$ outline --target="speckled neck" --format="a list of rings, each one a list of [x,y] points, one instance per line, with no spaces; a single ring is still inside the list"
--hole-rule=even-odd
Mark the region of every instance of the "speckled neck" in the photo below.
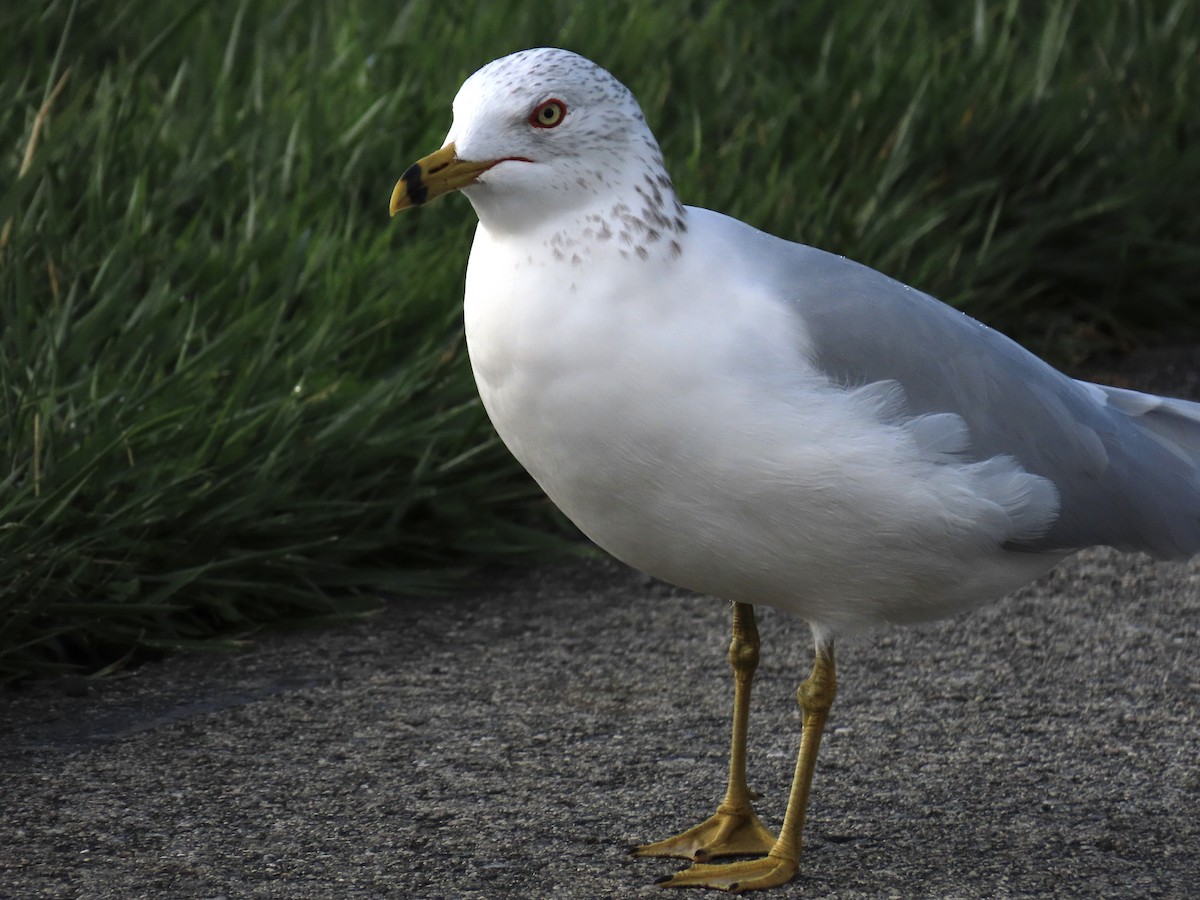
[[[544,235],[544,245],[553,260],[577,265],[590,258],[599,259],[616,255],[623,259],[649,259],[656,256],[679,257],[687,229],[687,211],[677,196],[659,150],[652,137],[647,137],[646,143],[619,168],[607,166],[577,175],[567,198],[561,193],[554,195],[554,209],[539,208],[527,195],[519,204],[510,204],[504,195],[474,188],[467,192],[484,227],[495,234]]]
[[[582,240],[611,244],[621,257],[646,259],[661,251],[677,257],[682,251],[681,239],[687,230],[686,210],[677,197],[657,146],[650,143],[647,148],[647,156],[638,160],[640,176],[634,176],[618,195],[621,199],[585,213],[575,230],[569,226],[557,233],[565,238],[574,230]]]

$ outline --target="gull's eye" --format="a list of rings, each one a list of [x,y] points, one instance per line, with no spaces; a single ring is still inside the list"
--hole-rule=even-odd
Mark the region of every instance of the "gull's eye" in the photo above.
[[[563,121],[567,110],[564,102],[557,99],[549,99],[538,105],[529,117],[529,123],[535,127],[544,128],[554,128]]]

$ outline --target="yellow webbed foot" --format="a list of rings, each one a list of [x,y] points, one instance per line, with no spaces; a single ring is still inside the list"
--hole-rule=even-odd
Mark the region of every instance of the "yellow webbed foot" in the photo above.
[[[769,854],[759,858],[719,864],[695,864],[673,875],[665,877],[657,882],[661,887],[701,887],[717,889],[735,893],[774,887],[787,883],[794,877],[798,870],[798,860]]]
[[[673,857],[703,862],[716,857],[766,854],[776,843],[775,837],[761,822],[751,807],[726,808],[723,804],[713,815],[703,822],[677,835],[652,843],[631,848],[632,855],[639,857]]]

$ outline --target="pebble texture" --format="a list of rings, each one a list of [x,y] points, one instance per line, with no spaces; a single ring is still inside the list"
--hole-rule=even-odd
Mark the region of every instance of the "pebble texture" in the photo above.
[[[471,598],[397,604],[367,622],[340,630],[267,636],[243,653],[180,656],[86,688],[51,681],[2,696],[0,896],[15,898],[251,897],[574,898],[662,896],[650,883],[676,863],[627,858],[624,845],[666,835],[707,815],[723,788],[730,695],[726,604],[677,592],[611,562],[588,562],[530,572]],[[801,875],[776,897],[1186,897],[1200,884],[1200,566],[1161,565],[1093,550],[1000,605],[931,627],[891,630],[839,647],[840,691],[819,760]],[[750,773],[766,821],[779,824],[799,734],[794,689],[810,663],[806,626],[792,617],[767,609],[759,615],[764,645],[751,722]]]

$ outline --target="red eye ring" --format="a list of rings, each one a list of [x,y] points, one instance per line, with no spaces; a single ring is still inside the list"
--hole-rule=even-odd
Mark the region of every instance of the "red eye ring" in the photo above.
[[[551,98],[539,104],[530,115],[528,121],[533,127],[542,128],[553,128],[561,124],[567,113],[567,107],[564,102],[556,98]]]

